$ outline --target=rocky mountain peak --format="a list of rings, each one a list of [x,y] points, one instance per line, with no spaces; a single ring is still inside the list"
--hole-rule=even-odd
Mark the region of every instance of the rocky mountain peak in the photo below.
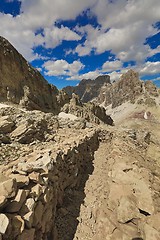
[[[76,93],[84,103],[85,103],[93,99],[94,98],[98,97],[100,90],[104,84],[110,84],[110,76],[108,75],[100,75],[102,76],[98,76],[95,80],[87,79],[82,79],[78,85],[79,86],[73,87],[69,86],[64,88],[64,89],[70,96],[72,93]]]

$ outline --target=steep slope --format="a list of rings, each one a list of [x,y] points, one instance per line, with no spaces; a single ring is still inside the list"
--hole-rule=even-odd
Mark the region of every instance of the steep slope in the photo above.
[[[80,82],[78,86],[74,87],[69,86],[64,88],[64,92],[65,90],[70,96],[73,93],[77,94],[80,97],[81,101],[86,103],[87,102],[98,96],[100,92],[101,87],[105,84],[110,84],[110,77],[108,75],[98,76],[95,80],[88,79],[84,79]]]
[[[58,103],[56,97],[58,95],[58,91],[56,87],[48,83],[39,72],[30,65],[7,40],[0,36],[0,101],[6,101],[22,105],[30,109],[40,109],[44,111],[51,111],[56,113],[59,109]]]

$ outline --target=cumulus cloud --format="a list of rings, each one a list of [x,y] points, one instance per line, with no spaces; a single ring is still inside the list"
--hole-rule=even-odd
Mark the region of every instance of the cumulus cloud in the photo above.
[[[116,70],[120,70],[121,69],[123,65],[121,61],[120,60],[117,60],[113,61],[107,61],[103,64],[102,69],[103,72],[110,72]]]
[[[47,48],[54,48],[62,43],[63,39],[64,40],[70,41],[73,40],[77,41],[81,39],[81,37],[76,33],[71,30],[67,27],[61,26],[61,28],[55,27],[49,28],[45,28],[44,31],[44,37],[43,42],[44,40],[44,46]]]
[[[152,56],[154,53],[148,45],[144,45],[146,38],[151,36],[157,33],[159,31],[152,26],[159,20],[160,4],[159,0],[149,0],[144,4],[143,0],[136,1],[132,0],[128,1],[124,0],[118,1],[114,1],[98,0],[94,6],[91,10],[97,17],[98,21],[101,25],[101,28],[94,28],[90,25],[87,25],[78,29],[82,34],[84,33],[87,35],[86,40],[83,45],[79,45],[75,50],[80,56],[88,55],[93,49],[96,54],[100,54],[108,50],[109,50],[114,54],[122,61],[128,61],[133,60],[139,62],[143,62],[148,56]]]
[[[158,63],[148,62],[144,65],[144,61],[155,54],[160,52],[160,45],[155,49],[151,49],[148,45],[144,45],[146,38],[152,36],[159,31],[153,26],[159,20],[160,4],[160,0],[147,0],[144,4],[144,0],[123,0],[119,1],[101,0],[83,0],[79,1],[71,0],[19,0],[21,4],[20,14],[15,17],[9,14],[0,13],[0,19],[1,25],[0,30],[0,34],[8,39],[27,60],[31,61],[37,58],[41,58],[45,59],[34,52],[34,48],[41,46],[47,49],[56,47],[61,44],[64,40],[77,42],[77,46],[66,51],[66,54],[78,54],[78,58],[83,56],[90,55],[91,52],[95,54],[101,54],[109,50],[119,60],[113,61],[106,61],[100,70],[90,71],[80,76],[79,72],[84,66],[80,60],[69,63],[63,59],[55,61],[47,61],[43,64],[47,74],[51,76],[65,75],[70,79],[95,78],[98,74],[102,74],[106,72],[111,72],[113,80],[118,75],[117,70],[122,70],[123,63],[129,61],[134,61],[138,64],[137,68],[143,74],[153,74],[158,71]],[[97,27],[88,24],[85,26],[77,26],[73,29],[62,25],[59,28],[57,24],[64,20],[75,20],[77,16],[87,9],[96,17],[99,24]]]
[[[108,74],[110,77],[111,82],[117,81],[119,79],[122,74],[123,73],[119,72],[113,71],[112,73]]]
[[[52,61],[48,61],[44,63],[43,67],[44,67],[46,71],[46,75],[51,76],[72,76],[77,74],[80,70],[84,68],[84,65],[79,61],[74,61],[73,63],[69,63],[65,60],[61,59],[61,60]]]
[[[143,75],[152,75],[159,74],[160,72],[160,61],[154,62],[147,61],[140,70],[140,74]]]
[[[33,0],[19,0],[21,3],[20,15],[14,17],[9,14],[0,13],[0,23],[1,21],[0,35],[7,38],[16,48],[27,60],[31,61],[40,56],[34,54],[33,48],[41,45],[47,48],[51,47],[53,48],[61,44],[63,40],[68,40],[66,41],[74,40],[76,41],[81,39],[81,37],[70,29],[66,27],[61,26],[61,28],[56,27],[55,23],[60,20],[68,20],[75,19],[81,12],[94,4],[96,0],[75,1],[73,0]],[[35,33],[40,30],[44,31],[44,34],[37,34]]]
[[[96,28],[94,28],[90,25],[83,27],[83,31],[81,27],[81,33],[84,31],[87,36],[87,38],[83,45],[78,45],[75,50],[80,56],[87,55],[93,50],[94,50],[96,54],[100,54],[106,51],[110,51],[123,61],[127,61],[134,60],[139,62],[144,61],[147,56],[151,55],[152,51],[148,45],[144,45],[145,40],[149,36],[151,36],[158,31],[152,26],[146,26],[146,22],[136,22],[131,24],[126,25],[121,28],[111,28],[107,30]]]

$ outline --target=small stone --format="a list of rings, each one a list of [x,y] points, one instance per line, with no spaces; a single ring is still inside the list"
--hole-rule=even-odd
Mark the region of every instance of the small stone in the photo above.
[[[11,198],[15,196],[17,187],[16,180],[17,179],[9,179],[1,183],[0,184],[0,195],[5,197],[6,198]]]
[[[39,184],[38,184],[33,187],[32,188],[30,193],[31,195],[35,200],[36,202],[40,196],[43,192],[43,189],[41,185]]]
[[[30,230],[26,229],[24,230],[20,236],[18,236],[17,240],[34,240],[35,230],[33,227],[32,229],[28,229]]]
[[[117,218],[120,223],[125,223],[134,218],[136,218],[140,217],[140,214],[135,202],[136,201],[132,201],[134,200],[128,197],[125,196],[121,198],[119,207],[117,209]]]
[[[27,213],[23,216],[24,221],[25,219],[25,223],[27,227],[28,228],[30,228],[28,229],[32,228],[33,223],[33,219],[34,215],[33,211],[31,211]]]
[[[14,125],[15,125],[13,121],[7,116],[2,116],[4,117],[0,117],[0,132],[6,133],[10,133],[11,132]]]
[[[36,183],[40,181],[40,174],[36,172],[31,172],[33,173],[29,174],[29,179]]]
[[[34,213],[34,217],[33,224],[34,222],[33,226],[35,226],[39,223],[41,223],[42,215],[43,215],[44,207],[41,201],[38,201],[36,206],[35,209]]]
[[[24,221],[21,216],[17,215],[15,216],[13,216],[12,221],[12,225],[13,229],[12,232],[13,236],[17,236],[21,234],[23,232],[24,228]]]
[[[0,214],[0,232],[1,234],[5,234],[6,231],[9,224],[9,220],[7,216],[4,214]]]
[[[6,211],[10,213],[18,212],[22,206],[27,197],[28,193],[28,192],[22,189],[19,189],[17,194],[14,200],[13,199],[7,207],[6,206]]]
[[[33,198],[28,198],[24,204],[22,206],[20,210],[20,215],[23,216],[27,213],[33,211],[36,204]]]

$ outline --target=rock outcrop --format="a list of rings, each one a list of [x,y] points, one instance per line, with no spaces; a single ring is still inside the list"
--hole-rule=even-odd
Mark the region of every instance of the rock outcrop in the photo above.
[[[59,112],[60,107],[57,101],[57,97],[59,92],[55,86],[48,83],[39,72],[30,65],[17,51],[7,40],[0,36],[0,96],[0,101],[7,102],[15,103],[16,104],[20,104],[28,109],[35,109],[42,110],[46,112],[51,111],[55,113]]]
[[[109,125],[113,125],[113,121],[111,117],[108,115],[106,113],[104,108],[99,106],[96,104],[90,102],[86,103],[82,103],[79,99],[78,95],[77,95],[73,93],[71,98],[70,103],[64,105],[62,109],[65,113],[70,113],[75,115],[89,122],[95,123],[97,124],[104,123]]]

